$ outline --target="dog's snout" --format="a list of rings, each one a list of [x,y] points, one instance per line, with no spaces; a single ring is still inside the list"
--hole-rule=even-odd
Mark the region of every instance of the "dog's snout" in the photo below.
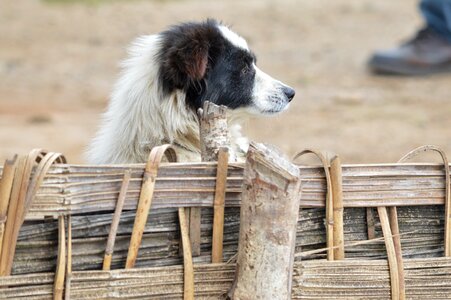
[[[295,90],[289,87],[285,87],[284,86],[283,91],[289,102],[294,98],[295,94]]]

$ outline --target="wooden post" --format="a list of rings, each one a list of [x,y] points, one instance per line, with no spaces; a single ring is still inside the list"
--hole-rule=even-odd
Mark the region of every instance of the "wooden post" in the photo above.
[[[240,229],[237,264],[234,284],[228,294],[229,298],[234,300],[257,299],[291,299],[292,272],[294,259],[294,250],[296,238],[296,231],[299,209],[299,198],[300,184],[299,169],[273,149],[261,144],[251,143],[246,161],[240,218]]]
[[[198,113],[200,121],[200,133],[201,153],[202,161],[216,161],[218,156],[218,152],[221,147],[230,147],[230,138],[228,130],[227,119],[226,113],[228,109],[224,106],[219,106],[207,101],[204,104],[203,109],[199,109]]]
[[[199,109],[198,113],[200,126],[200,133],[201,155],[202,161],[217,161],[219,149],[222,147],[229,147],[230,141],[227,124],[227,118],[226,114],[227,108],[224,106],[219,106],[207,101],[203,104],[203,109]],[[200,256],[201,222],[201,208],[191,208],[189,214],[189,231],[192,250],[192,256]]]

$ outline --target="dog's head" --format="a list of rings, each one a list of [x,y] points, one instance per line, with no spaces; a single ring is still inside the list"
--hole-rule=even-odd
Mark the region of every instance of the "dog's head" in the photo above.
[[[202,23],[186,23],[175,26],[161,34],[161,49],[158,55],[160,61],[159,78],[164,93],[171,93],[177,89],[185,91],[187,104],[196,110],[201,107],[204,101],[209,101],[219,105],[224,105],[232,109],[241,109],[254,114],[274,114],[285,110],[296,93],[293,89],[265,73],[256,66],[256,57],[249,49],[245,40],[225,26],[213,20],[208,20]]]

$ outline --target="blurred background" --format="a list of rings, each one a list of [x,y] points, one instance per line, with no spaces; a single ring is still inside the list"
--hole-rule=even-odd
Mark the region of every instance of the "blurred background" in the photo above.
[[[258,65],[266,72],[295,88],[297,93],[288,111],[276,117],[251,119],[246,125],[246,131],[251,140],[273,143],[290,155],[307,147],[331,150],[341,155],[343,163],[394,162],[410,149],[423,144],[436,144],[451,154],[451,75],[412,78],[372,76],[364,67],[368,57],[375,49],[396,46],[401,40],[413,35],[422,23],[415,0],[314,0],[249,0],[245,1],[169,0],[102,1],[98,0],[0,0],[0,162],[16,153],[23,154],[36,147],[63,152],[71,163],[82,163],[84,149],[94,134],[108,101],[108,97],[119,71],[118,62],[125,57],[125,50],[130,41],[138,35],[156,33],[177,22],[203,19],[210,17],[222,20],[245,38],[258,57]]]

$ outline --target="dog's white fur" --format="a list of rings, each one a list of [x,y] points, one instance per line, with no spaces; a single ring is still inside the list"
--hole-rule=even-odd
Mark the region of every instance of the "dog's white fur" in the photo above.
[[[123,71],[114,89],[108,108],[103,117],[103,122],[99,131],[88,150],[88,161],[97,164],[132,163],[145,162],[152,147],[166,143],[170,143],[174,145],[180,161],[200,161],[199,130],[197,117],[194,111],[185,104],[185,93],[179,89],[165,97],[158,81],[158,75],[159,65],[156,57],[161,45],[160,35],[150,35],[137,38],[128,50],[129,58],[122,63]],[[270,113],[274,108],[284,110],[277,101],[274,90],[279,92],[283,84],[256,68],[256,80],[253,93],[253,106],[246,109],[239,109],[231,111],[228,117],[232,146],[232,156],[247,152],[247,141],[241,134],[240,118],[244,115],[250,113]],[[224,36],[238,47],[248,49],[246,41],[226,27],[220,24],[220,29]]]
[[[98,164],[123,163],[134,163],[146,161],[149,152],[153,146],[165,143],[174,143],[180,161],[199,161],[200,157],[198,120],[193,110],[187,107],[185,103],[185,93],[177,89],[165,99],[157,80],[158,66],[155,59],[160,43],[158,34],[137,38],[128,50],[129,58],[122,63],[123,70],[120,78],[116,84],[107,110],[103,117],[103,123],[97,135],[88,149],[88,161]],[[246,143],[241,134],[241,126],[236,122],[239,118],[231,117],[230,132],[232,140],[241,143],[241,147],[235,143],[234,149],[242,152],[241,148],[246,148]]]

